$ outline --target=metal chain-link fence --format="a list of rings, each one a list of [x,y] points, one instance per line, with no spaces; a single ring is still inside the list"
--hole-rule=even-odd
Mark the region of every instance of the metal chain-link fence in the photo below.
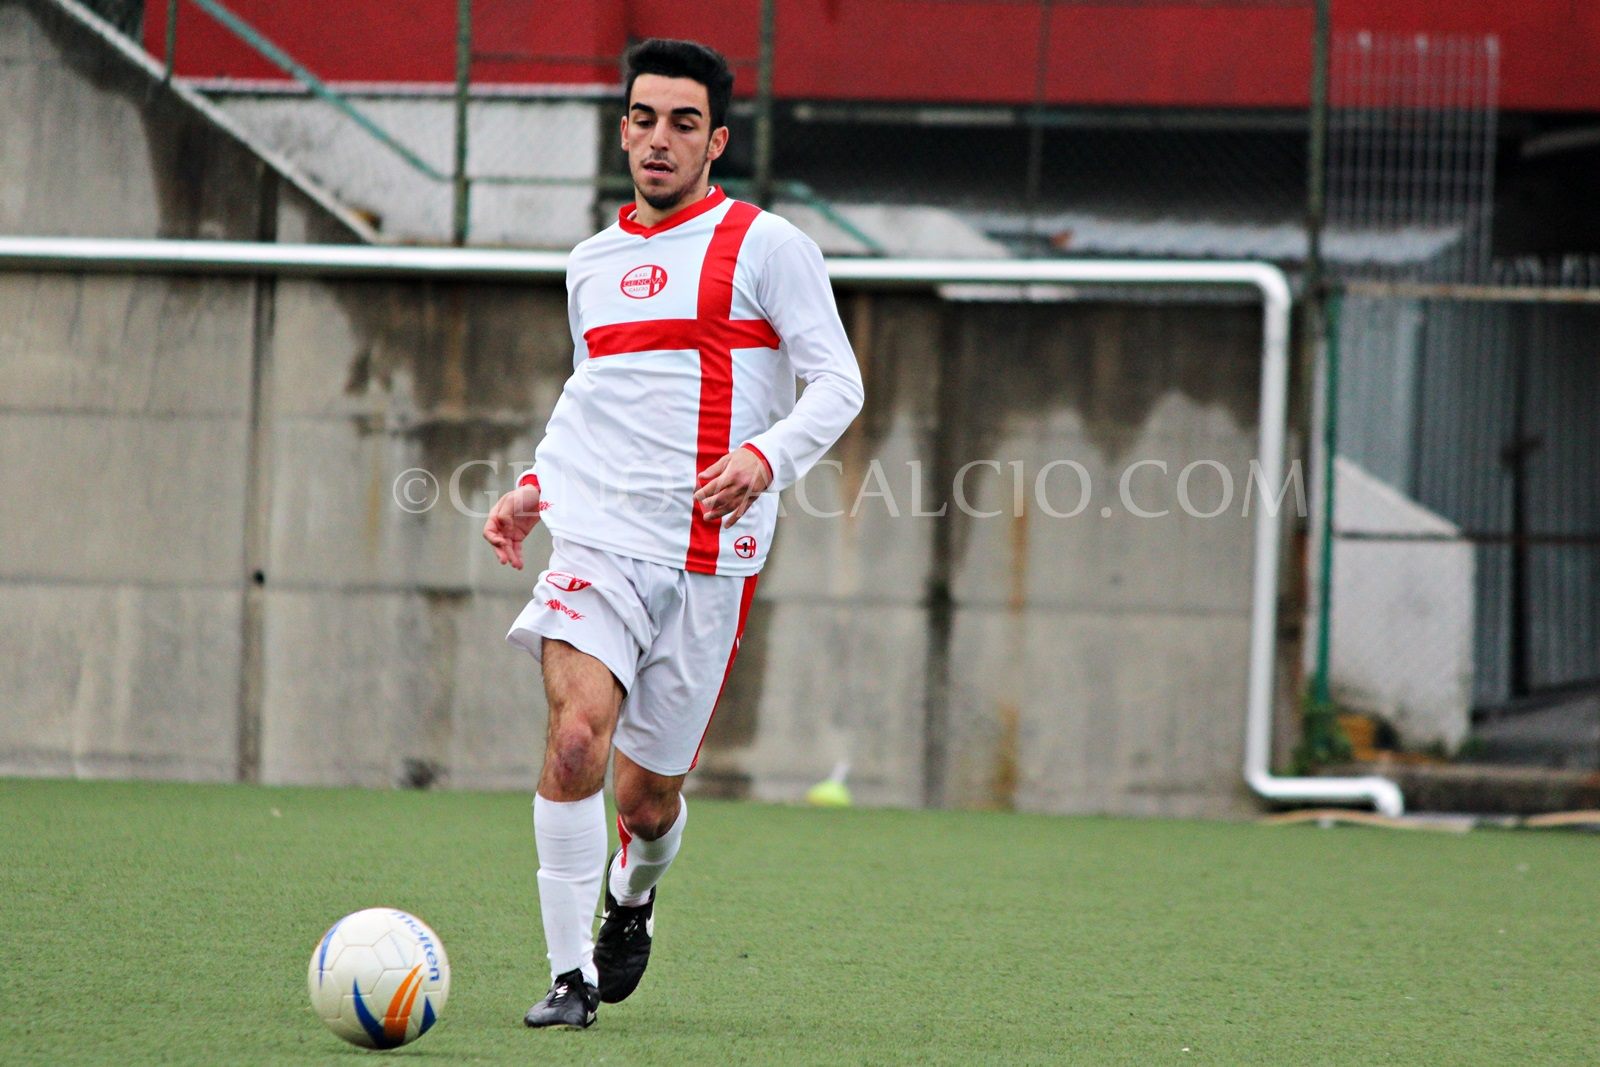
[[[776,174],[802,181],[847,213],[871,220],[874,203],[916,213],[915,233],[890,235],[901,254],[1261,257],[1300,260],[1304,254],[1309,109],[1303,104],[1313,44],[1311,4],[1302,3],[1029,2],[996,2],[922,70],[922,84],[909,85],[906,102],[806,101],[779,108],[774,165]],[[1253,106],[1214,86],[1199,91],[1154,68],[1150,45],[1170,31],[1200,34],[1228,25],[1245,35],[1268,25],[1287,26],[1300,51],[1288,63],[1299,72],[1289,83],[1299,103]],[[981,105],[939,98],[953,86],[984,86]],[[776,64],[780,85],[788,65],[805,58],[788,50],[780,26]],[[913,19],[913,4],[890,4]]]
[[[1336,439],[1329,551],[1322,578],[1327,638],[1318,669],[1335,704],[1371,715],[1394,729],[1397,746],[1507,761],[1600,769],[1600,525],[1600,367],[1594,338],[1600,337],[1600,264],[1589,257],[1561,261],[1492,263],[1479,283],[1352,283],[1337,307],[1330,366]]]
[[[1335,38],[1330,86],[1327,264],[1344,293],[1331,306],[1323,398],[1322,499],[1312,666],[1314,700],[1366,719],[1390,748],[1505,762],[1600,768],[1600,508],[1600,367],[1593,338],[1600,335],[1600,262],[1589,256],[1493,260],[1500,47],[1495,38],[1360,33]]]
[[[733,193],[775,205],[839,254],[1178,256],[1303,260],[1311,113],[1306,101],[1314,44],[1312,0],[979,0],[961,5],[890,0],[841,8],[833,44],[823,48],[802,22],[815,14],[770,0],[712,18],[686,13],[685,32],[723,51],[736,73],[730,147],[715,174]],[[195,68],[200,40],[213,53],[244,49],[263,79],[200,76],[196,82],[247,126],[396,238],[565,247],[632,194],[614,135],[620,108],[620,54],[572,52],[566,17],[530,0],[434,0],[424,53],[395,54],[391,88],[343,82],[337,49],[289,56],[278,40],[293,31],[270,4],[181,0],[174,51],[180,76]],[[1241,55],[1195,52],[1182,75],[1165,70],[1149,45],[1172,33],[1241,42],[1257,34],[1296,42],[1290,53],[1249,60],[1265,89],[1240,88]],[[922,34],[942,49],[922,63],[884,68],[873,47],[886,34]],[[168,3],[155,3],[145,21],[146,46],[164,54]],[[456,153],[465,157],[464,181],[456,181]]]

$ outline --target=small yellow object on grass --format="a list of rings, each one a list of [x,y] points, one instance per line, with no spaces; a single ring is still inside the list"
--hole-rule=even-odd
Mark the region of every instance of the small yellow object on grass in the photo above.
[[[838,763],[829,778],[817,783],[809,788],[804,798],[809,805],[824,807],[849,807],[852,802],[851,795],[844,781],[848,768],[848,763]]]

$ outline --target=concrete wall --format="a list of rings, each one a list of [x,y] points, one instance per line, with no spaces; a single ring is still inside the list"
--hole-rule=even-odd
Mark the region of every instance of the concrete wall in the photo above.
[[[534,663],[501,641],[533,578],[497,566],[479,538],[482,512],[527,460],[570,366],[559,286],[1,274],[0,431],[0,772],[528,789],[541,755],[544,709]],[[951,303],[934,295],[846,294],[840,304],[867,373],[869,407],[823,469],[785,500],[785,518],[694,789],[788,799],[844,759],[861,802],[1009,806],[1037,810],[1223,815],[1254,810],[1241,782],[1250,531],[1242,505],[1255,430],[1260,315],[1253,308]],[[0,230],[337,239],[352,232],[303,187],[185,109],[139,103],[166,98],[113,61],[86,67],[71,27],[45,0],[0,0],[0,113],[22,148],[6,152]],[[397,476],[415,467],[439,479],[440,500],[408,511],[392,495]],[[1039,471],[1057,459],[1081,462],[1094,496],[1074,518],[1077,484],[1058,464],[1037,496]],[[1177,499],[1178,471],[1202,458],[1229,472],[1235,492],[1224,508],[1219,468],[1203,468],[1186,485],[1192,518]],[[120,184],[121,211],[68,179],[78,171]],[[1166,461],[1167,475],[1145,467],[1123,498],[1117,481],[1134,460]],[[537,561],[549,543],[539,531],[527,555]],[[952,503],[958,477],[971,515]]]
[[[475,98],[469,108],[467,173],[476,180],[470,191],[469,225],[472,243],[568,249],[594,232],[596,197],[593,183],[601,157],[602,131],[605,149],[615,149],[611,117],[617,109],[585,101],[508,98]],[[369,216],[378,230],[389,240],[448,243],[452,236],[453,185],[421,173],[342,112],[320,100],[289,94],[230,92],[216,95],[219,106],[264,143],[274,146],[346,202]],[[454,101],[449,97],[359,93],[347,97],[353,106],[441,174],[454,173]],[[524,184],[495,183],[510,177]]]
[[[249,483],[256,416],[257,320],[271,284],[242,280],[0,273],[0,526],[0,772],[232,779],[239,764],[241,683],[252,588],[248,579]],[[350,241],[360,232],[309,187],[213,120],[185,94],[160,85],[145,57],[104,37],[70,9],[42,0],[0,0],[0,232],[12,234]]]
[[[370,234],[359,219],[294,170],[291,164],[253,142],[225,116],[189,90],[161,84],[157,66],[139,49],[107,31],[75,5],[44,0],[0,0],[0,207],[0,232],[18,234],[310,241],[349,241]]]
[[[4,606],[0,610],[0,708],[0,768],[55,773],[110,774],[141,773],[206,778],[232,776],[240,651],[243,472],[247,466],[251,294],[248,286],[148,279],[0,274],[0,317],[24,327],[0,333],[0,545]]]
[[[1394,725],[1407,746],[1439,746],[1453,752],[1469,733],[1474,667],[1475,549],[1458,528],[1355,463],[1341,456],[1335,459],[1335,525],[1342,531],[1380,531],[1400,537],[1373,540],[1337,538],[1333,546],[1329,674],[1333,697],[1341,705],[1375,713]],[[1406,535],[1427,539],[1403,540]]]
[[[1171,478],[1135,483],[1136,504],[1174,514],[1157,520],[1129,516],[1116,494],[1117,475],[1133,458],[1166,460],[1173,475],[1196,457],[1225,463],[1241,491],[1248,478],[1258,330],[1253,310],[948,305],[930,296],[845,295],[844,310],[869,372],[870,408],[824,468],[792,494],[728,696],[712,728],[696,787],[728,794],[789,799],[844,759],[865,802],[1017,806],[1037,810],[1217,814],[1249,810],[1239,785],[1247,628],[1249,526],[1238,495],[1223,516],[1201,520],[1182,514]],[[458,786],[525,787],[535,774],[544,712],[534,664],[500,642],[532,579],[497,566],[479,539],[480,515],[527,461],[567,373],[569,355],[560,289],[294,281],[277,286],[261,478],[268,512],[260,677],[260,774],[266,781],[388,783],[422,770]],[[1095,506],[1073,519],[1043,515],[1033,494],[1038,470],[1064,457],[1081,461],[1094,479]],[[1023,464],[1028,491],[1014,518],[1010,467],[969,469],[963,488],[976,516],[916,517],[949,504],[953,474],[972,459]],[[410,514],[392,497],[396,477],[415,467],[437,478],[437,504]],[[1048,482],[1046,504],[1068,511],[1077,490],[1063,478]],[[1221,492],[1194,479],[1192,502],[1211,511]],[[541,531],[528,557],[548,551]]]
[[[30,326],[3,348],[0,489],[4,708],[0,771],[148,775],[376,785],[431,776],[456,786],[526,788],[536,772],[544,712],[534,664],[501,642],[532,578],[497,566],[479,539],[480,514],[527,460],[567,371],[562,295],[558,288],[283,280],[270,290],[270,328],[253,371],[251,332],[260,314],[251,282],[0,275],[0,310]],[[791,496],[732,684],[712,729],[696,787],[774,799],[792,797],[844,759],[863,802],[1014,806],[1036,810],[1235,815],[1252,809],[1240,786],[1250,538],[1241,498],[1253,445],[1256,315],[1248,308],[950,306],[931,296],[844,295],[844,308],[869,373],[869,410],[824,467]],[[1193,519],[1176,502],[1177,472],[1202,457],[1226,465],[1238,489],[1223,515]],[[1081,462],[1092,478],[1093,504],[1072,519],[1046,515],[1036,494],[1040,470],[1061,458]],[[395,478],[415,467],[438,478],[438,503],[414,515],[394,500]],[[1132,502],[1164,518],[1137,519],[1118,498],[1117,479],[1134,459],[1166,460],[1171,476],[1132,481]],[[1077,483],[1056,467],[1043,502],[1058,513],[1076,508]],[[1188,483],[1195,511],[1221,504],[1221,480],[1209,469]],[[953,475],[971,460],[993,458],[1003,466],[969,468],[962,485],[973,517],[950,505]],[[149,289],[164,314],[129,314]],[[1013,463],[1024,473],[1023,506],[1013,511]]]

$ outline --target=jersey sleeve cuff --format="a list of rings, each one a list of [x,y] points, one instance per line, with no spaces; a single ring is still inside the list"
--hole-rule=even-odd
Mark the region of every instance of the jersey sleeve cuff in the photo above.
[[[775,479],[775,473],[772,465],[765,455],[757,446],[749,442],[745,442],[741,447],[750,451],[758,458],[766,469],[769,481],[769,486]]]
[[[520,488],[527,485],[531,485],[536,488],[540,487],[539,479],[533,470],[529,470],[520,475],[516,484],[516,488]]]

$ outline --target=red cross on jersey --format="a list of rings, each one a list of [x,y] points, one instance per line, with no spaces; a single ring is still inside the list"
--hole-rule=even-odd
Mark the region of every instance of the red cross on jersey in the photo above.
[[[577,246],[568,262],[568,312],[575,347],[574,366],[535,455],[543,518],[554,536],[635,558],[708,574],[750,575],[762,569],[776,520],[777,493],[803,476],[844,431],[862,406],[860,372],[838,315],[820,253],[814,243],[790,223],[713,189],[706,198],[648,229],[633,221],[629,204],[617,223]],[[706,520],[693,499],[697,473],[741,445],[757,453],[772,471],[774,482],[734,527]],[[808,384],[797,402],[796,377]]]

